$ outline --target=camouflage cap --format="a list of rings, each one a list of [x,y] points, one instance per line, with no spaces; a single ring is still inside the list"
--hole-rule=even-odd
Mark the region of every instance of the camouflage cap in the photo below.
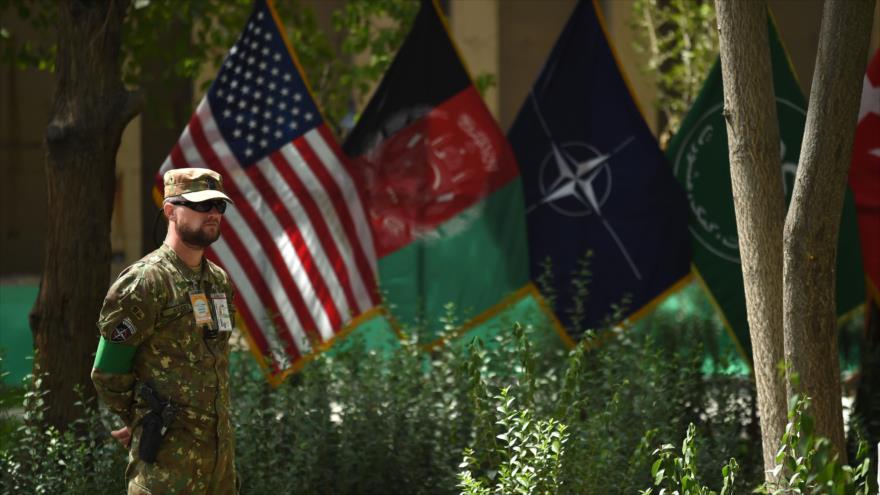
[[[164,175],[164,199],[180,196],[187,201],[200,202],[213,199],[222,199],[232,203],[231,199],[225,194],[222,183],[222,177],[215,171],[204,168],[182,168],[168,170]]]

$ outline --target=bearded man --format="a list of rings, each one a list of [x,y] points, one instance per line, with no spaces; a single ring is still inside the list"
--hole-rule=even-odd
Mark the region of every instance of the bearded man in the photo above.
[[[204,249],[219,238],[223,214],[232,200],[224,193],[221,176],[208,168],[173,169],[165,173],[163,213],[169,223],[164,245],[124,270],[108,291],[97,324],[101,336],[91,377],[101,400],[124,421],[122,427],[110,433],[130,449],[126,474],[128,494],[184,493],[203,494],[237,493],[228,383],[229,341],[234,322],[233,289],[227,273],[204,257]]]

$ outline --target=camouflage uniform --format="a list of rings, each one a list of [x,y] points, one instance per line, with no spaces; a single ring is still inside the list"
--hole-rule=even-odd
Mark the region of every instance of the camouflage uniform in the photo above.
[[[164,245],[123,271],[107,293],[98,323],[101,338],[92,377],[99,396],[131,428],[132,438],[126,475],[129,493],[172,493],[213,494],[237,492],[234,465],[234,443],[228,385],[229,339],[231,331],[216,331],[217,313],[216,304],[211,304],[215,329],[197,328],[190,296],[192,291],[199,291],[211,299],[225,299],[231,318],[233,291],[227,273],[204,258],[200,270],[191,270],[168,245]],[[138,450],[144,416],[149,412],[149,405],[136,391],[139,383],[148,383],[162,400],[170,400],[179,410],[162,441],[155,464],[148,464],[139,459]]]

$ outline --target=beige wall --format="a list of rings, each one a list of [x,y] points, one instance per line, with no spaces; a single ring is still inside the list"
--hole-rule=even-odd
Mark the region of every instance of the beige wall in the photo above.
[[[507,131],[512,123],[562,28],[567,20],[575,4],[575,0],[549,0],[545,1],[533,0],[502,0],[500,7],[500,22],[498,43],[502,47],[500,58],[500,69],[498,73],[498,84],[501,92],[500,96],[499,121],[503,130]]]
[[[499,0],[450,0],[449,5],[449,26],[455,42],[472,78],[476,78],[483,74],[491,74],[497,78],[500,67],[499,30],[500,4]],[[497,120],[499,113],[499,88],[497,84],[484,92],[483,98],[491,113]]]
[[[656,94],[653,81],[649,74],[644,70],[645,64],[644,57],[637,52],[634,47],[634,38],[632,26],[633,20],[633,0],[606,0],[601,3],[607,29],[621,69],[649,127],[656,135],[658,124],[657,117]]]
[[[818,0],[769,0],[769,4],[784,44],[789,54],[801,87],[805,95],[809,95],[812,76],[815,69],[815,59],[818,43],[822,12],[822,2]],[[868,58],[876,51],[880,42],[880,4],[875,4],[874,20]]]
[[[141,171],[141,117],[137,117],[128,125],[123,133],[121,144],[116,156],[116,191],[114,197],[114,207],[111,222],[111,250],[112,256],[111,277],[115,277],[123,268],[141,257],[142,235],[142,217],[141,206],[142,202]]]
[[[498,85],[483,98],[505,132],[512,123],[527,94],[576,4],[576,0],[451,0],[450,5],[450,27],[467,65],[474,75],[488,72],[496,75]],[[633,0],[606,0],[600,3],[609,33],[613,40],[621,68],[627,78],[652,129],[656,127],[656,110],[654,106],[654,93],[651,82],[640,67],[641,61],[632,47],[630,21]]]

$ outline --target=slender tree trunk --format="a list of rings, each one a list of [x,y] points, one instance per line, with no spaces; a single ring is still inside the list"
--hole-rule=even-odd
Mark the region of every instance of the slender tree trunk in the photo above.
[[[797,374],[798,381],[789,380],[790,393],[803,392],[812,399],[811,415],[815,417],[817,434],[829,438],[844,462],[846,455],[841,403],[841,391],[835,304],[835,276],[837,240],[861,92],[874,6],[874,0],[825,0],[817,57],[812,83],[804,137],[793,195],[785,223],[784,242],[784,331],[786,360],[791,363],[790,374]]]
[[[726,116],[731,178],[754,364],[765,471],[776,465],[774,458],[786,424],[787,412],[784,381],[775,368],[783,360],[782,303],[782,239],[785,211],[785,202],[780,168],[779,135],[770,61],[766,3],[762,1],[716,0],[720,50],[724,88],[724,111]]]
[[[48,226],[45,260],[39,295],[29,317],[35,345],[35,372],[41,374],[40,389],[48,392],[46,422],[63,430],[82,412],[73,407],[77,398],[73,387],[80,386],[87,398],[95,395],[89,376],[97,341],[96,319],[109,281],[110,253],[110,223],[115,181],[115,159],[124,127],[139,111],[141,100],[124,89],[121,80],[121,31],[129,2],[122,0],[67,0],[59,5],[56,87],[45,137],[47,150]]]

